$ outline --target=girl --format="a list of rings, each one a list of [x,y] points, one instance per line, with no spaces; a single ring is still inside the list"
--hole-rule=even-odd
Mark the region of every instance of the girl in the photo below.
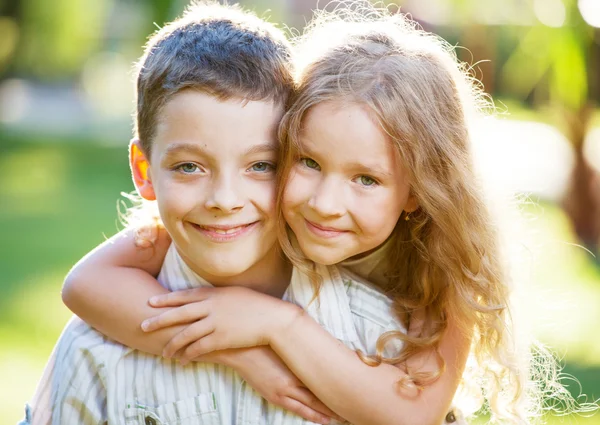
[[[130,234],[84,258],[68,276],[63,295],[66,304],[77,314],[104,333],[128,345],[157,354],[169,339],[163,354],[168,357],[179,351],[182,360],[216,361],[238,347],[269,346],[306,387],[332,411],[354,423],[441,423],[462,377],[462,386],[455,401],[468,413],[476,412],[487,399],[493,420],[527,424],[531,415],[539,413],[536,382],[530,382],[529,346],[518,346],[510,319],[508,278],[497,241],[497,232],[472,169],[468,120],[482,98],[444,41],[418,29],[404,17],[369,8],[367,12],[322,13],[309,28],[299,44],[297,92],[281,124],[280,192],[278,196],[281,218],[280,241],[286,255],[314,286],[314,303],[319,307],[319,293],[328,282],[322,278],[334,269],[323,265],[339,264],[370,280],[394,302],[394,310],[408,331],[387,332],[379,337],[377,354],[355,353],[290,304],[243,288],[201,288],[169,294],[148,276],[157,274],[170,242],[163,229],[145,239]],[[178,307],[143,322],[144,335],[137,328],[141,320],[157,314],[142,302],[155,294],[150,303],[155,307]],[[258,387],[263,371],[247,365],[239,372]],[[329,415],[329,411],[296,392],[295,400]],[[399,355],[387,358],[385,348],[398,341],[405,345]],[[151,241],[153,248],[140,250],[131,243],[135,238],[140,245]],[[451,412],[445,420],[456,421]],[[469,368],[462,375],[469,356]]]

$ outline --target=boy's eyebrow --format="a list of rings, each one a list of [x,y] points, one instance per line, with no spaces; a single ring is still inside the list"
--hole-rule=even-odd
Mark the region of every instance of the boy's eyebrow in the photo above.
[[[196,144],[184,142],[176,142],[178,143],[173,143],[167,146],[164,153],[164,156],[167,157],[179,152],[187,152],[197,154],[204,154],[207,152]]]
[[[165,150],[164,157],[168,157],[180,152],[188,152],[194,154],[207,155],[206,151],[202,147],[197,144],[184,142],[177,142],[169,145]],[[279,149],[278,144],[266,142],[252,146],[244,152],[244,156],[247,156],[260,153],[275,152]]]
[[[267,153],[276,152],[280,149],[278,145],[279,144],[266,142],[266,143],[257,144],[252,146],[244,152],[244,156],[248,156],[261,153]]]

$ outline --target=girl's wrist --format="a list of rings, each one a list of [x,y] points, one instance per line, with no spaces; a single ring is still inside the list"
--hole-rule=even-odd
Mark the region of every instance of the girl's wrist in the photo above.
[[[211,352],[203,355],[195,359],[193,361],[204,363],[210,363],[222,365],[230,367],[235,369],[238,363],[239,359],[241,355],[240,350],[230,349],[225,349]]]
[[[293,333],[293,328],[297,326],[300,320],[304,315],[305,311],[300,307],[294,304],[288,302],[284,302],[283,305],[278,306],[278,315],[273,318],[273,326],[268,331],[266,335],[268,345],[275,345],[283,338],[289,337],[289,333]]]

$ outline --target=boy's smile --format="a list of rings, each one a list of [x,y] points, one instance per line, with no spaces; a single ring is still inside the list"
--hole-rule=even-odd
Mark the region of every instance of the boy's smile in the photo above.
[[[275,172],[278,149],[276,130],[283,108],[269,101],[248,101],[237,98],[220,100],[211,95],[193,90],[184,90],[169,100],[161,112],[152,146],[148,179],[156,197],[162,220],[181,256],[196,273],[215,285],[241,285],[260,290],[262,285],[274,286],[267,275],[278,272],[285,262],[279,252],[275,228]]]
[[[248,224],[234,225],[208,225],[192,224],[195,229],[196,229],[207,237],[215,242],[231,242],[247,234],[258,226],[259,220]]]

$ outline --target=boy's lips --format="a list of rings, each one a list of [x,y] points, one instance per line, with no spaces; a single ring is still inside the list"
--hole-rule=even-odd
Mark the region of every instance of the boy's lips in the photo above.
[[[305,222],[306,226],[309,231],[317,236],[325,238],[332,238],[337,237],[343,234],[347,233],[347,231],[331,227],[323,226],[313,222],[305,218]]]
[[[216,242],[227,242],[235,240],[240,237],[244,236],[254,229],[259,222],[259,220],[248,224],[214,225],[200,225],[195,223],[191,223],[193,227],[205,236]]]

